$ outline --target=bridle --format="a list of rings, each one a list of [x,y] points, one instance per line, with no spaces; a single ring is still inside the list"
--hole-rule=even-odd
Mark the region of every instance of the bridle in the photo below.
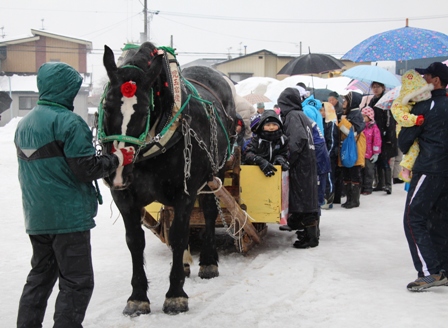
[[[110,81],[106,86],[100,101],[98,109],[98,120],[97,135],[98,140],[101,144],[115,141],[129,143],[139,146],[138,151],[139,151],[148,144],[146,142],[146,137],[149,131],[150,127],[150,122],[151,114],[154,110],[154,102],[153,91],[152,87],[149,91],[149,103],[147,111],[147,117],[146,124],[144,132],[137,138],[131,136],[125,135],[106,135],[103,124],[104,124],[104,111],[103,104],[110,85]],[[137,69],[143,72],[143,71],[140,67],[133,65],[125,65],[121,68],[132,68]]]

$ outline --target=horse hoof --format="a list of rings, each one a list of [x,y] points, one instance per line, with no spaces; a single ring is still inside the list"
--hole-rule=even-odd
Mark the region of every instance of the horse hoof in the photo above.
[[[150,309],[150,304],[149,302],[139,301],[128,301],[126,306],[123,311],[124,316],[136,317],[142,314],[148,314],[151,312]]]
[[[178,297],[176,298],[166,298],[163,307],[163,311],[167,314],[177,314],[188,311],[188,298],[182,297]]]
[[[214,278],[219,276],[218,266],[216,265],[202,265],[204,266],[200,266],[199,274],[198,274],[200,278],[205,279],[209,279]]]
[[[191,273],[190,266],[188,263],[184,263],[184,270],[185,276],[189,278]]]

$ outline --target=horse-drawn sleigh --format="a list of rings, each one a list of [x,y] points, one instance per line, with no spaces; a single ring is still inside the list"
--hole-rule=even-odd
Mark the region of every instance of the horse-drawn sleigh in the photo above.
[[[103,61],[110,81],[107,86],[100,104],[97,131],[98,140],[104,152],[132,145],[136,150],[135,163],[121,168],[104,180],[110,188],[114,200],[123,218],[126,231],[126,241],[131,254],[133,266],[132,291],[123,313],[132,316],[149,313],[151,305],[147,296],[148,283],[144,269],[144,256],[145,240],[141,218],[165,242],[170,245],[173,254],[169,288],[162,310],[167,313],[178,313],[188,311],[188,297],[183,288],[186,275],[183,258],[188,247],[190,226],[202,226],[204,230],[199,261],[199,277],[208,279],[218,276],[218,256],[215,244],[215,227],[217,219],[224,225],[233,225],[242,251],[247,251],[254,243],[258,243],[266,230],[266,222],[279,222],[281,206],[281,178],[273,179],[277,193],[264,201],[259,190],[267,191],[266,185],[256,185],[257,177],[249,180],[248,186],[254,182],[256,202],[271,204],[277,203],[273,210],[275,219],[267,220],[267,215],[253,223],[257,206],[249,205],[250,193],[245,191],[245,174],[240,174],[238,153],[232,153],[235,134],[235,107],[231,88],[223,76],[215,70],[205,67],[189,67],[181,72],[172,48],[157,48],[147,41],[137,49],[131,49],[124,55],[122,63],[117,66],[112,50],[106,46]],[[145,206],[155,202],[165,205],[159,216]],[[252,167],[263,181],[268,181],[257,167]],[[243,204],[247,206],[249,216],[242,210]],[[197,199],[200,210],[194,209]],[[225,188],[221,188],[220,181],[224,181]]]

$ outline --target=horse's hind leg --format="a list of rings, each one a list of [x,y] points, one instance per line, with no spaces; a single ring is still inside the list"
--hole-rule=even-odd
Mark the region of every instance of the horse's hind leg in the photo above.
[[[203,211],[205,219],[205,229],[204,240],[202,246],[200,257],[199,266],[200,264],[199,277],[205,279],[210,279],[219,276],[218,265],[218,254],[216,250],[215,237],[215,224],[218,213],[218,211],[214,195],[206,195],[201,197],[200,201],[201,207]]]
[[[190,252],[190,247],[189,247],[185,250],[184,251],[183,258],[183,262],[184,270],[186,277],[190,277],[191,271],[190,267],[193,262],[193,259]]]

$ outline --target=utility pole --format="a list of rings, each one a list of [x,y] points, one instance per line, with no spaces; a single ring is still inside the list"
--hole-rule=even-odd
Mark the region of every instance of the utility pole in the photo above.
[[[147,0],[144,0],[144,7],[143,11],[144,17],[144,32],[140,34],[140,39],[141,43],[148,41],[150,41],[150,23],[154,15],[158,15],[160,11],[159,10],[153,11],[149,11],[147,7]]]
[[[154,15],[158,15],[160,11],[158,10],[154,11],[148,11],[149,15],[148,26],[148,40],[149,42],[151,38],[150,37],[150,24],[152,20]]]
[[[148,17],[147,4],[147,0],[144,0],[144,11],[143,9],[144,15],[144,30],[143,39],[142,41],[144,42],[148,40]]]

